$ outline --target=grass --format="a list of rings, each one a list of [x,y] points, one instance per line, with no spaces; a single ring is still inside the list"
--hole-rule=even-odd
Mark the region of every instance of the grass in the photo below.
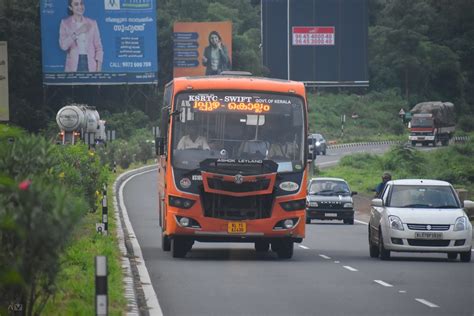
[[[113,202],[113,184],[119,175],[128,170],[119,167],[116,174],[113,174],[108,184],[108,227],[109,233],[106,237],[97,233],[94,224],[102,222],[102,210],[100,206],[96,213],[87,213],[78,225],[74,233],[72,242],[61,258],[61,269],[56,283],[57,289],[56,293],[48,302],[43,313],[45,315],[95,315],[95,256],[103,255],[108,257],[108,285],[109,315],[123,315],[127,307],[127,303],[124,297],[123,276],[121,265],[121,256],[118,246],[118,241],[115,233],[116,229],[116,222]],[[139,163],[133,163],[129,169],[134,169],[144,165]]]

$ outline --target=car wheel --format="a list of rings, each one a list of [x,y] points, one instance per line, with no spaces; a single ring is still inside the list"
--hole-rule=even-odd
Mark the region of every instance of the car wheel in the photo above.
[[[170,239],[167,235],[162,232],[162,250],[166,252],[167,252],[171,250],[171,243]]]
[[[373,258],[378,258],[379,256],[379,250],[377,246],[373,244],[371,235],[370,226],[369,227],[368,235],[369,249],[370,257]]]
[[[185,257],[188,250],[188,245],[187,240],[181,237],[174,237],[171,241],[171,246],[172,256],[175,258],[183,258]]]
[[[354,218],[349,218],[351,219],[345,219],[343,220],[344,224],[353,225],[354,223]]]
[[[385,249],[384,244],[382,233],[381,229],[380,231],[379,229],[379,255],[381,260],[386,260],[390,259],[390,251]]]
[[[324,155],[326,155],[326,149],[324,149],[323,154]]]
[[[460,255],[460,260],[463,262],[470,262],[471,260],[471,255],[472,253],[470,249],[469,251],[465,252],[461,252]]]
[[[269,242],[262,241],[258,241],[256,242],[255,243],[255,250],[258,252],[266,252],[268,251],[270,246]]]
[[[278,257],[281,259],[288,259],[292,258],[293,254],[294,246],[294,242],[291,240],[284,240],[280,241],[276,252],[277,252]]]
[[[455,253],[449,252],[451,253],[447,253],[447,255],[448,259],[453,260],[457,259],[457,255],[459,254]]]

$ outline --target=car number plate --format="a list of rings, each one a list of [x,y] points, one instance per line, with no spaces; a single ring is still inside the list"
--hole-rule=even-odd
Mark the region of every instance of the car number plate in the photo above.
[[[420,239],[442,239],[443,235],[443,233],[439,232],[415,232],[415,238]]]
[[[244,222],[229,222],[228,225],[228,233],[246,233],[246,223]]]
[[[328,217],[337,217],[337,213],[325,213],[325,216]]]

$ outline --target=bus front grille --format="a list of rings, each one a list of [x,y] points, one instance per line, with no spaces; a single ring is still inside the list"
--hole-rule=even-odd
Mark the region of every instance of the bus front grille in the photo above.
[[[203,193],[202,200],[204,211],[204,216],[209,217],[230,220],[235,220],[258,219],[269,218],[271,215],[271,210],[273,199],[273,195],[257,195],[242,197],[236,197],[210,193]]]

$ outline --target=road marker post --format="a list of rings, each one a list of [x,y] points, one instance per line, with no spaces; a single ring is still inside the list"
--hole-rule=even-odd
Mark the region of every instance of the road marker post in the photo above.
[[[107,256],[96,256],[95,259],[95,303],[95,308],[96,312],[95,315],[99,316],[103,316],[108,315],[108,300],[107,293],[108,289],[107,280]]]
[[[107,197],[107,187],[104,183],[103,195],[102,204],[102,219],[103,229],[102,233],[105,235],[109,234],[108,233],[108,216]]]

